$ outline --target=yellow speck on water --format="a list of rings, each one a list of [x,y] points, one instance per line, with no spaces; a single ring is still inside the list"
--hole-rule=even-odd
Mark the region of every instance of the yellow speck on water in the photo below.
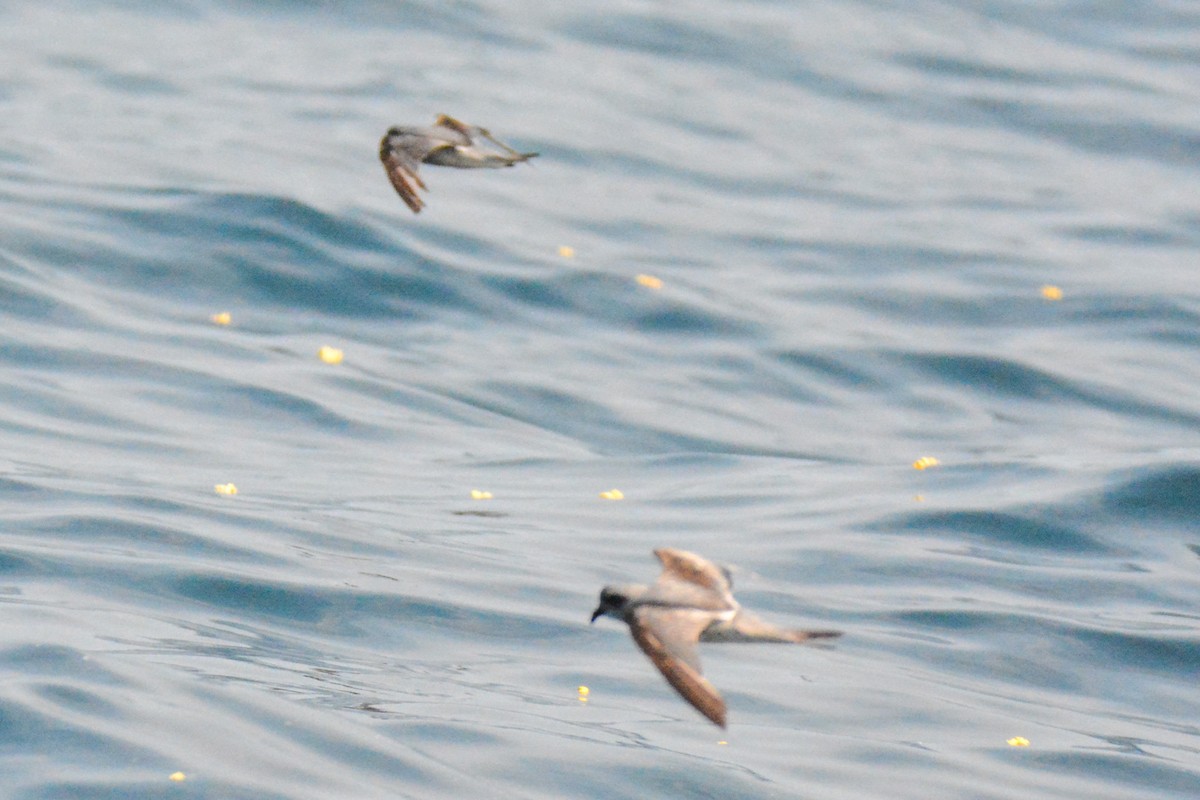
[[[915,461],[912,465],[914,469],[923,470],[941,464],[937,458],[930,456],[923,456]]]
[[[343,361],[344,355],[342,350],[328,346],[322,346],[318,351],[318,357],[324,362],[328,364],[338,364]]]
[[[186,779],[186,775],[182,771],[178,771],[169,775],[169,780],[177,782],[181,782]]]
[[[923,502],[926,500],[925,499],[924,495],[918,494],[914,496],[914,501],[919,502]]]
[[[230,312],[221,312],[212,315],[210,318],[212,322],[218,325],[227,326],[231,324],[232,318]]]
[[[1030,741],[1024,737],[1017,736],[1007,740],[1007,744],[1014,747],[1026,747],[1030,746]]]
[[[582,685],[578,687],[578,698],[580,702],[587,702],[590,692],[589,687]]]
[[[663,288],[663,281],[657,277],[646,274],[638,274],[635,279],[638,284],[648,288],[657,290]]]
[[[1055,301],[1061,300],[1063,296],[1062,288],[1052,285],[1045,285],[1041,287],[1041,293],[1043,297],[1048,300]]]
[[[471,498],[477,500],[488,500],[493,498],[493,494],[489,491],[474,489],[472,489],[470,493]]]
[[[599,494],[602,499],[613,500],[620,500],[624,499],[623,493],[618,489],[609,489],[611,490],[604,491]]]
[[[226,483],[224,484],[216,484],[214,487],[216,493],[223,495],[235,495],[239,492],[234,483]]]
[[[718,740],[717,744],[721,746],[724,746],[728,744],[727,740]]]
[[[565,258],[573,258],[575,254],[575,249],[569,246],[563,245],[558,248],[558,256]]]

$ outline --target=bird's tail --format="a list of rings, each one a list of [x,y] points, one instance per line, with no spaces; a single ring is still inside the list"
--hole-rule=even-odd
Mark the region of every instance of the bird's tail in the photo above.
[[[702,641],[719,642],[786,642],[799,643],[814,639],[834,638],[842,635],[842,632],[833,630],[796,630],[781,628],[766,622],[751,614],[742,611],[730,622],[713,624],[704,630],[699,637]]]
[[[843,635],[843,631],[829,630],[794,630],[789,632],[794,637],[790,640],[798,643],[812,639],[823,639],[839,637]]]

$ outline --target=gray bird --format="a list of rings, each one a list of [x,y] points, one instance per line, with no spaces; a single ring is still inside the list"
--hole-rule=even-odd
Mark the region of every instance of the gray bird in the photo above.
[[[387,132],[380,142],[380,158],[390,181],[401,198],[414,213],[419,213],[425,202],[417,195],[417,189],[428,189],[418,174],[419,165],[423,163],[460,168],[492,168],[509,167],[537,156],[537,153],[521,153],[496,139],[486,129],[464,123],[444,114],[438,116],[433,126],[425,127],[393,126]],[[482,146],[484,140],[499,148],[500,152]]]
[[[726,705],[716,688],[702,676],[696,642],[804,642],[811,639],[838,637],[842,632],[831,630],[788,630],[771,625],[742,610],[731,594],[732,579],[728,570],[693,553],[676,549],[662,548],[654,551],[664,570],[653,585],[614,585],[605,587],[591,619],[606,615],[627,622],[635,641],[677,692],[713,723],[724,728],[726,723]]]

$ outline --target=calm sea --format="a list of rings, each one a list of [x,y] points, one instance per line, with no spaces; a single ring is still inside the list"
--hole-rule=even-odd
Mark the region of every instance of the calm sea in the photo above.
[[[0,796],[20,800],[99,798],[818,798],[1155,800],[1200,797],[1200,4],[1188,2],[499,2],[51,2],[0,7],[0,733]],[[729,701],[730,729],[719,732],[676,696],[617,622],[587,623],[602,584],[653,580],[656,546],[684,547],[730,565],[744,603],[778,623],[845,630],[831,647],[703,647],[704,670]],[[449,112],[540,158],[507,171],[424,170],[428,207],[416,217],[394,195],[377,160],[378,139],[390,124],[425,124]]]

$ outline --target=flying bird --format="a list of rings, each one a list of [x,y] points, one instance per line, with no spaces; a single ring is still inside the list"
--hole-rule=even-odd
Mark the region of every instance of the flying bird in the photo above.
[[[611,585],[604,588],[591,620],[606,615],[623,621],[629,625],[634,640],[676,691],[710,721],[723,728],[726,724],[726,705],[718,691],[702,674],[696,646],[698,642],[799,642],[840,636],[842,632],[831,630],[792,630],[780,628],[763,621],[741,609],[731,594],[732,579],[729,570],[693,553],[676,549],[663,548],[653,551],[664,569],[653,585]]]
[[[419,213],[425,203],[417,194],[417,189],[428,189],[417,172],[421,163],[460,168],[492,168],[509,167],[537,156],[537,153],[521,153],[496,139],[484,128],[464,123],[442,113],[437,118],[433,126],[425,127],[392,126],[380,141],[380,158],[390,181],[401,198],[414,213]],[[499,149],[486,148],[485,141]]]

